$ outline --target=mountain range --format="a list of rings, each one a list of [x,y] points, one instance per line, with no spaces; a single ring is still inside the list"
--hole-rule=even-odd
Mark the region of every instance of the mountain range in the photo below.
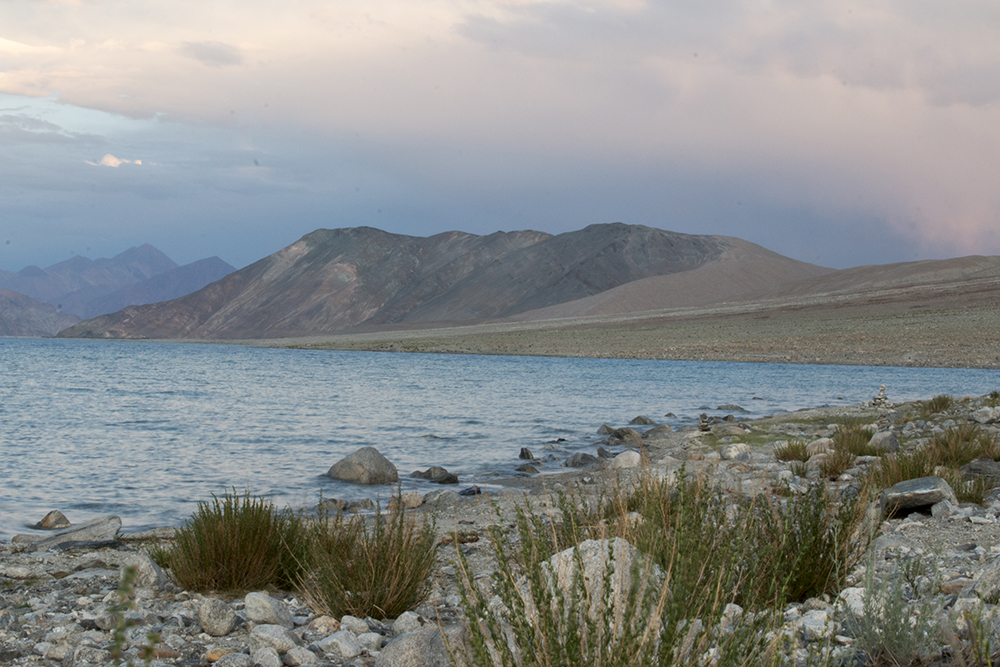
[[[314,231],[293,244],[191,294],[166,302],[131,307],[76,324],[58,335],[65,337],[228,339],[275,338],[397,328],[417,328],[511,318],[559,316],[560,308],[594,308],[631,284],[656,294],[632,304],[627,293],[610,300],[630,308],[648,309],[721,300],[774,289],[789,283],[830,273],[830,269],[794,260],[733,237],[681,234],[643,226],[612,223],[557,235],[533,231],[500,232],[483,236],[454,231],[424,238],[390,233],[367,227]]]
[[[131,248],[113,257],[94,260],[78,256],[43,269],[31,265],[17,272],[0,271],[0,291],[4,292],[0,306],[0,335],[17,336],[50,336],[81,319],[117,311],[131,304],[146,304],[175,298],[192,292],[231,273],[234,268],[216,256],[181,266],[149,244]]]

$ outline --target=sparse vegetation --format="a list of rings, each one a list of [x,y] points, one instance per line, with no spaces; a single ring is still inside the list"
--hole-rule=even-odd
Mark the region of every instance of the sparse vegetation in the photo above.
[[[845,420],[836,431],[833,437],[834,449],[840,452],[848,452],[855,456],[877,456],[884,453],[869,444],[872,437],[872,432],[869,424],[859,420]]]
[[[503,529],[499,521],[489,534],[500,564],[492,578],[494,599],[478,585],[459,551],[464,602],[468,617],[474,665],[688,665],[703,664],[709,655],[717,665],[778,664],[780,650],[771,631],[779,624],[783,604],[837,591],[864,553],[870,538],[867,494],[846,499],[831,494],[822,483],[813,486],[807,494],[780,500],[763,495],[748,499],[683,475],[672,485],[646,474],[633,493],[616,496],[593,512],[571,502],[559,503],[560,519],[547,521],[523,508],[517,510],[515,534]],[[560,550],[576,547],[582,538],[600,539],[622,538],[639,549],[628,570],[617,571],[611,540],[603,572],[582,577],[583,561],[579,548],[572,552],[573,574],[558,584],[548,560]]]
[[[774,447],[774,454],[777,460],[785,462],[792,461],[806,462],[809,457],[807,450],[807,443],[798,439],[785,442]]]
[[[836,479],[843,474],[854,465],[856,455],[849,450],[836,449],[827,453],[821,464],[820,469],[824,477],[831,479]]]
[[[307,528],[302,517],[289,510],[278,510],[268,499],[251,496],[248,490],[242,497],[234,492],[225,492],[221,499],[214,495],[212,501],[199,503],[197,512],[176,532],[175,544],[153,556],[171,570],[175,579],[188,590],[205,591],[240,591],[274,586],[291,588],[298,579],[299,565],[306,554]]]
[[[331,517],[321,517],[311,534],[305,562],[296,584],[309,605],[315,612],[338,617],[349,614],[363,618],[374,615],[383,618],[393,618],[417,605],[425,594],[429,576],[435,560],[435,537],[432,523],[419,523],[402,509],[394,509],[383,515],[380,511],[375,513],[370,527],[363,516],[345,517],[341,512]]]
[[[960,502],[982,503],[992,486],[987,478],[981,477],[967,479],[958,471],[961,466],[984,457],[996,460],[1000,457],[1000,443],[973,424],[961,424],[934,437],[930,443],[920,448],[885,456],[870,474],[870,481],[880,488],[887,488],[905,480],[937,475],[949,482]]]
[[[921,417],[925,420],[935,414],[943,412],[947,410],[953,405],[954,401],[953,396],[943,394],[936,396],[929,400],[918,403]]]

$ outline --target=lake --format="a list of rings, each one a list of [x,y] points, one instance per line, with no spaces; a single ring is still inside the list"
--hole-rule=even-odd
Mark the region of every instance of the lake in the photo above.
[[[0,538],[7,540],[57,508],[75,523],[105,514],[121,515],[125,532],[181,523],[203,501],[230,488],[273,497],[278,506],[314,504],[321,496],[351,499],[390,495],[390,487],[355,487],[324,477],[330,465],[360,446],[374,445],[398,467],[405,487],[428,491],[435,487],[405,478],[411,471],[437,465],[459,474],[463,485],[488,483],[490,473],[513,471],[521,447],[565,455],[583,447],[592,453],[600,424],[624,425],[639,414],[676,427],[695,422],[699,413],[726,414],[709,408],[736,403],[754,417],[824,405],[858,404],[871,398],[884,383],[891,401],[923,399],[939,394],[980,396],[1000,387],[1000,374],[993,370],[945,369],[348,352],[289,350],[228,345],[0,338]]]

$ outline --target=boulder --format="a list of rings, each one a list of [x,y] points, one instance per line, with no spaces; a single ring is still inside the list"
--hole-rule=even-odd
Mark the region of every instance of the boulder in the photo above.
[[[416,471],[411,473],[411,477],[425,479],[435,483],[444,484],[456,484],[460,482],[457,476],[449,472],[443,467],[434,466],[425,471]]]
[[[145,551],[138,554],[128,556],[122,564],[119,577],[120,581],[124,580],[126,568],[134,568],[135,574],[133,585],[138,588],[147,588],[159,590],[168,583],[169,579],[162,569],[152,559]]]
[[[301,644],[301,640],[288,629],[280,625],[262,624],[254,627],[250,634],[249,645],[251,652],[255,653],[263,648],[271,648],[280,655],[286,653],[293,648]]]
[[[641,434],[629,427],[621,427],[623,428],[616,429],[610,434],[609,443],[612,438],[628,443],[631,442],[637,444],[637,445],[641,443]]]
[[[619,612],[633,594],[637,600],[654,600],[665,578],[662,569],[647,559],[630,543],[620,538],[599,540],[587,540],[574,547],[556,554],[541,565],[543,579],[548,584],[554,611],[560,597],[566,599],[577,594],[572,591],[578,578],[578,563],[582,564],[581,580],[589,594],[585,595],[589,603],[581,605],[580,613],[587,613],[592,621],[601,623],[604,616],[604,606],[609,599]],[[538,613],[527,577],[521,577],[516,585],[525,603],[525,613],[531,618]],[[489,604],[490,608],[502,615],[507,613],[499,597],[494,597]],[[634,622],[644,622],[649,620],[640,613]],[[625,628],[611,628],[616,636]],[[562,591],[562,597],[556,594],[556,587]],[[637,583],[640,590],[632,590]],[[616,618],[621,618],[616,614],[611,615]],[[612,581],[605,580],[609,575]]]
[[[514,469],[515,471],[520,472],[531,474],[539,474],[539,469],[532,465],[528,464],[523,464]]]
[[[428,627],[398,636],[382,649],[375,661],[375,667],[453,667],[464,667],[470,663],[465,658],[471,654],[467,639],[465,628],[459,625],[441,627]]]
[[[725,404],[717,407],[716,410],[721,411],[733,411],[748,412],[743,408],[736,404]]]
[[[615,429],[607,424],[602,424],[597,430],[597,435],[610,435],[614,433]]]
[[[292,616],[285,603],[264,593],[249,593],[244,597],[245,611],[248,620],[261,624],[277,625],[289,629],[294,627]]]
[[[612,469],[629,469],[639,467],[641,463],[641,456],[638,451],[628,450],[615,457],[611,464]]]
[[[896,435],[891,431],[881,431],[874,434],[869,441],[869,447],[871,447],[885,453],[897,453],[901,449]]]
[[[412,611],[407,611],[402,614],[393,622],[392,627],[393,635],[400,635],[419,630],[425,625],[426,621],[418,614]]]
[[[71,527],[71,523],[62,513],[57,510],[53,510],[46,514],[41,521],[35,524],[35,528],[47,530],[57,530]]]
[[[350,659],[360,654],[363,650],[354,632],[346,629],[338,631],[316,643],[323,653],[335,659]]]
[[[198,620],[205,632],[214,637],[226,636],[236,629],[239,619],[234,610],[227,604],[221,600],[213,598],[208,598],[203,601],[198,610]]]
[[[115,540],[122,524],[120,518],[116,516],[107,516],[97,518],[57,532],[44,538],[31,542],[30,551],[42,551],[74,542],[105,542]]]
[[[880,506],[884,515],[891,516],[901,511],[924,509],[928,509],[937,503],[946,500],[957,506],[958,501],[953,490],[947,482],[939,477],[930,476],[901,482],[882,492],[880,499]]]
[[[639,415],[632,419],[629,423],[632,425],[652,425],[656,423],[648,417],[643,415]]]
[[[1000,603],[1000,560],[996,560],[983,571],[976,583],[974,589],[975,594],[981,599],[988,604],[996,604]]]
[[[660,424],[646,431],[642,435],[643,440],[657,437],[661,435],[673,432],[672,426],[665,424]]]
[[[283,664],[278,652],[273,648],[269,646],[264,646],[253,652],[252,659],[252,663],[253,667],[282,667]]]
[[[398,496],[395,495],[390,498],[389,507],[390,511],[401,509],[406,510],[414,509],[424,504],[424,497],[418,493],[405,493]]]
[[[746,454],[749,455],[750,451],[749,445],[742,443],[735,443],[724,447],[720,451],[720,458],[723,460],[735,460],[742,455]]]
[[[593,455],[582,452],[576,452],[568,458],[564,464],[565,467],[583,467],[594,464],[599,462],[599,459]]]
[[[338,480],[361,484],[386,484],[399,482],[397,468],[374,447],[367,446],[359,449],[336,463],[329,469],[327,476]]]
[[[995,487],[1000,485],[1000,463],[987,458],[982,458],[964,465],[959,469],[964,478],[970,479],[981,477],[986,479],[988,483]]]
[[[1000,420],[1000,408],[993,408],[986,406],[972,412],[969,417],[971,420],[980,424],[990,424]]]

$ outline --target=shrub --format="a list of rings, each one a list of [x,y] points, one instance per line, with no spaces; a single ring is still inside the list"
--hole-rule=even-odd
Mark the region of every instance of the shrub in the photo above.
[[[473,665],[692,665],[699,664],[740,665],[777,664],[777,636],[767,634],[779,624],[783,603],[837,591],[862,556],[870,540],[867,491],[850,498],[836,497],[819,484],[804,495],[782,500],[762,495],[749,499],[682,474],[675,485],[644,474],[634,492],[615,496],[593,513],[569,502],[547,521],[520,507],[511,531],[497,521],[489,536],[499,561],[488,592],[474,578],[459,551],[463,605],[466,610]],[[646,557],[634,557],[628,571],[617,571],[611,540],[603,574],[580,576],[582,560],[578,549],[570,553],[576,568],[567,585],[554,586],[548,561],[560,549],[573,548],[581,535],[592,539],[624,537]],[[611,586],[616,577],[630,585]]]
[[[993,482],[986,477],[978,476],[971,478],[966,478],[958,471],[953,469],[941,473],[941,477],[949,484],[955,493],[958,501],[968,503],[984,504],[987,496],[994,486]]]
[[[798,440],[791,440],[774,447],[774,454],[777,461],[795,461],[804,462],[808,460],[807,445],[804,441]]]
[[[906,599],[904,581],[900,578],[888,578],[880,583],[875,582],[873,573],[875,569],[873,562],[867,569],[863,602],[863,614],[852,619],[855,628],[856,648],[866,656],[864,664],[879,667],[900,667],[929,664],[944,644],[943,603],[941,598],[931,597],[910,602]]]
[[[901,452],[884,456],[877,466],[872,467],[869,477],[869,482],[880,489],[888,488],[900,482],[934,475],[936,464],[928,449],[916,449],[906,452]]]
[[[951,407],[954,401],[953,396],[941,394],[927,401],[920,402],[921,415],[924,419],[928,418],[934,414],[946,411]]]
[[[824,477],[832,479],[837,478],[853,466],[856,458],[855,454],[847,450],[836,449],[827,453],[826,458],[823,459],[820,469]]]
[[[248,490],[241,498],[235,491],[231,494],[226,492],[221,499],[213,494],[211,502],[199,502],[197,511],[176,533],[174,545],[156,554],[157,559],[171,569],[174,578],[186,589],[201,591],[240,591],[271,586],[291,588],[297,579],[298,563],[305,553],[306,529],[303,519],[290,510],[279,511],[267,499],[251,496]]]
[[[355,515],[348,518],[341,513],[320,518],[311,536],[310,546],[298,579],[298,587],[307,603],[317,613],[339,617],[348,614],[360,617],[375,615],[384,618],[393,618],[417,605],[425,594],[430,573],[435,560],[435,540],[433,524],[419,524],[401,508],[392,510],[385,515],[377,511],[370,526],[363,516]]]
[[[931,455],[937,465],[957,467],[983,457],[994,459],[1000,458],[1000,444],[996,439],[992,439],[975,424],[961,424],[953,428],[950,428],[935,436],[930,445]]]
[[[860,420],[847,420],[842,423],[833,436],[833,448],[838,451],[848,452],[856,456],[877,456],[885,453],[878,449],[869,445],[872,435],[868,424]]]

